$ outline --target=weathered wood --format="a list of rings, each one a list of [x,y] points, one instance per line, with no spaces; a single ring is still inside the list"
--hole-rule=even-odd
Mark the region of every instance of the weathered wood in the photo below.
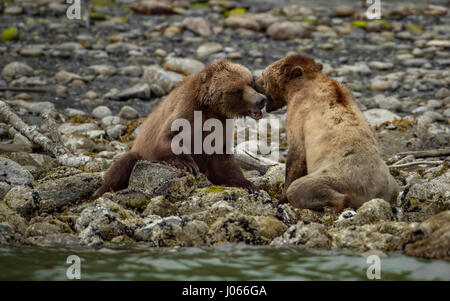
[[[445,161],[413,161],[415,162],[411,162],[395,165],[391,165],[388,167],[397,168],[406,167],[411,166],[423,164],[430,165],[438,165],[443,163]]]
[[[91,158],[87,156],[75,156],[71,155],[67,148],[62,144],[56,143],[50,139],[46,136],[38,132],[35,128],[27,124],[12,110],[10,106],[3,101],[0,101],[0,117],[7,123],[13,127],[30,140],[43,148],[53,154],[61,165],[76,167],[82,166],[91,160]]]
[[[41,88],[30,88],[12,87],[0,87],[0,91],[4,91],[21,92],[39,93],[45,93],[50,92],[49,90]]]
[[[446,148],[442,149],[438,149],[421,151],[411,151],[399,153],[396,155],[404,156],[408,155],[412,155],[416,158],[438,157],[443,156],[450,156],[450,148]]]
[[[32,152],[32,148],[28,145],[22,144],[10,144],[0,143],[0,153],[19,152]]]
[[[234,154],[235,159],[242,168],[249,170],[257,170],[260,174],[264,175],[271,166],[279,164],[279,163],[274,161],[255,154],[244,149],[236,148]]]

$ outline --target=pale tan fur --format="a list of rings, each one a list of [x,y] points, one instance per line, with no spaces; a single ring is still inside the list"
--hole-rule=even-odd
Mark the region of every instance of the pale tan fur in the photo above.
[[[286,171],[286,199],[295,207],[319,210],[328,205],[339,211],[346,206],[358,208],[365,202],[375,198],[382,198],[391,203],[396,200],[399,189],[395,180],[390,174],[388,168],[380,156],[377,141],[372,130],[354,101],[350,92],[343,86],[320,72],[321,66],[306,56],[299,55],[280,60],[267,67],[259,81],[268,97],[268,107],[272,101],[275,110],[284,104],[288,105],[286,126],[289,148]],[[290,72],[297,67],[299,71],[287,76],[279,71]]]

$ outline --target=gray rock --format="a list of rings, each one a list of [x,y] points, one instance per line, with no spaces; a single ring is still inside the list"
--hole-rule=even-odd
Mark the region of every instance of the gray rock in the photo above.
[[[446,88],[442,88],[436,92],[435,97],[438,99],[443,99],[450,96],[450,90],[449,90]]]
[[[450,211],[447,210],[428,219],[420,224],[415,234],[415,238],[416,242],[406,245],[404,251],[405,255],[424,258],[443,259],[450,260]]]
[[[131,120],[139,118],[139,114],[138,111],[133,108],[129,106],[123,106],[120,111],[119,114],[120,117],[124,119]]]
[[[24,47],[19,50],[19,54],[26,57],[38,57],[42,56],[45,52],[45,49],[48,47],[45,45],[25,45]]]
[[[345,227],[353,225],[359,225],[370,224],[378,222],[383,222],[392,221],[393,219],[392,209],[389,203],[382,199],[373,199],[363,204],[356,212],[356,214],[351,217],[340,220],[335,222],[336,227]]]
[[[70,108],[66,108],[64,111],[65,114],[69,117],[73,117],[78,115],[79,116],[89,116],[87,115],[89,114],[84,111],[76,109]]]
[[[7,6],[4,11],[4,14],[11,15],[19,15],[23,13],[23,11],[22,7],[18,6]]]
[[[196,176],[187,172],[165,164],[157,163],[153,163],[146,161],[138,161],[133,170],[130,176],[128,187],[132,189],[141,189],[147,191],[153,195],[166,195],[171,200],[183,200],[193,192],[197,188],[209,186],[210,183],[205,176],[200,174]]]
[[[95,108],[94,108],[92,112],[92,114],[95,118],[100,119],[102,119],[107,116],[111,116],[112,114],[111,110],[108,107],[104,106],[99,106]]]
[[[335,8],[334,13],[337,17],[348,17],[354,14],[354,11],[352,7],[350,6],[344,5],[340,5]]]
[[[142,83],[144,84],[139,84],[132,87],[124,90],[116,94],[111,95],[107,98],[114,100],[123,101],[133,98],[138,98],[143,100],[147,100],[150,99],[151,95],[151,91],[150,86],[146,83]]]
[[[443,104],[440,101],[432,99],[427,102],[427,107],[431,108],[432,109],[437,109],[441,108]]]
[[[197,73],[201,71],[205,66],[203,63],[197,60],[190,58],[168,57],[167,57],[164,64],[164,68],[167,70],[179,73],[185,75],[189,75]]]
[[[379,126],[384,123],[393,121],[395,119],[401,119],[400,116],[399,116],[395,114],[390,111],[383,109],[371,109],[364,112],[363,113],[364,116],[371,126]]]
[[[28,244],[40,247],[52,248],[57,247],[76,247],[80,245],[80,242],[77,236],[67,233],[53,233],[43,236],[35,236],[29,237],[25,239],[26,244]]]
[[[210,55],[216,53],[220,52],[223,50],[223,46],[219,43],[215,42],[207,42],[209,43],[205,43],[199,46],[197,50],[197,56],[200,58],[202,58]]]
[[[278,22],[280,23],[275,23],[271,25],[267,28],[267,34],[272,38],[276,40],[282,40],[299,39],[309,37],[309,33],[306,28],[302,23],[298,22]]]
[[[10,186],[8,183],[1,181],[0,182],[0,200],[4,198],[4,197],[11,188],[11,184]]]
[[[395,90],[398,86],[399,85],[397,81],[386,80],[380,79],[376,79],[372,81],[370,85],[370,89],[374,91],[382,91]]]
[[[374,98],[375,102],[378,104],[379,108],[384,109],[390,111],[401,111],[402,107],[402,102],[397,99],[397,98],[392,96],[388,97],[386,97],[383,95],[376,95]]]
[[[87,67],[98,75],[105,77],[108,77],[113,75],[117,73],[117,69],[113,66],[109,65],[94,65]]]
[[[122,124],[118,124],[107,128],[106,132],[109,137],[113,139],[118,139],[124,133],[126,129],[125,126],[121,125]]]
[[[421,67],[427,65],[429,65],[429,61],[426,59],[418,58],[414,58],[416,59],[409,59],[404,61],[403,64],[408,67]]]
[[[120,117],[116,116],[105,116],[107,117],[103,117],[101,121],[101,124],[103,128],[108,128],[108,127],[116,125],[121,124],[121,120]]]
[[[184,76],[177,73],[165,70],[160,67],[156,65],[152,65],[144,68],[144,73],[141,81],[148,84],[151,88],[152,92],[155,92],[153,86],[156,86],[161,90],[156,92],[165,93],[162,95],[168,94],[174,87],[178,83],[183,80]]]
[[[67,205],[73,204],[83,199],[90,197],[93,193],[102,183],[102,173],[80,173],[80,174],[49,180],[44,179],[39,182],[41,183],[36,184],[34,189],[38,194],[41,200],[45,200],[49,202],[48,205],[51,210],[60,208]]]
[[[406,243],[413,241],[415,232],[417,229],[418,224],[414,223],[410,224],[403,222],[384,222],[377,224],[368,224],[360,226],[352,226],[341,229],[339,228],[331,228],[329,232],[332,241],[331,246],[333,248],[349,249],[361,252],[372,250],[389,251],[402,250]]]
[[[299,246],[303,248],[308,248],[329,249],[331,245],[330,235],[327,233],[327,229],[324,225],[317,223],[311,223],[305,224],[302,220],[295,225],[292,225],[283,235],[274,239],[271,245],[294,245]]]
[[[198,35],[205,37],[209,36],[213,34],[211,27],[209,23],[205,18],[199,17],[188,17],[190,18],[185,18],[182,23],[183,26],[187,29],[193,32]]]
[[[41,102],[31,102],[20,100],[14,100],[12,101],[8,101],[8,104],[15,107],[19,107],[24,109],[32,113],[41,113],[45,111],[46,110],[55,110],[55,107],[53,103],[47,101]]]
[[[0,157],[0,182],[3,182],[11,186],[24,185],[30,185],[34,179],[30,172],[25,169],[19,164],[14,161],[4,157]]]
[[[257,21],[253,18],[252,18],[250,14],[238,14],[236,15],[232,15],[225,19],[223,23],[224,27],[228,27],[234,29],[239,29],[239,28],[251,30],[256,31],[260,31],[261,27]]]
[[[39,196],[32,188],[25,186],[15,186],[5,195],[4,200],[7,205],[23,217],[27,218],[31,218],[39,209],[40,204],[40,200]]]
[[[369,62],[369,66],[372,68],[379,70],[388,70],[394,68],[394,64],[390,62],[370,61],[372,62]]]
[[[75,227],[79,233],[80,242],[85,245],[92,246],[101,246],[104,241],[109,241],[117,236],[122,235],[132,236],[135,229],[144,222],[131,211],[126,209],[106,198],[99,198],[83,210],[76,221]]]
[[[31,76],[35,73],[34,72],[33,68],[32,68],[26,64],[21,62],[14,62],[7,64],[2,70],[2,75],[5,79],[10,80],[24,76]]]
[[[444,167],[441,167],[439,173],[443,173],[442,174],[430,180],[423,180],[411,185],[403,202],[403,207],[405,210],[406,220],[421,222],[440,211],[445,210],[450,208],[450,189],[450,171],[446,171]]]

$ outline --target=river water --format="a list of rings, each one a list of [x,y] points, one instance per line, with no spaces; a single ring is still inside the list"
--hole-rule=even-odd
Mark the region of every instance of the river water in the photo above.
[[[29,247],[0,247],[0,280],[66,280],[66,270],[71,264],[66,262],[68,256],[77,255],[81,260],[81,280],[88,280],[367,280],[367,270],[371,264],[366,262],[366,258],[354,253],[342,251],[316,251],[306,250],[295,247],[254,247],[242,245],[228,245],[211,248],[147,249],[112,250],[106,249],[98,251],[79,249],[72,250]],[[382,280],[450,280],[450,262],[439,260],[427,260],[408,257],[394,253],[385,258],[381,258],[380,269]]]

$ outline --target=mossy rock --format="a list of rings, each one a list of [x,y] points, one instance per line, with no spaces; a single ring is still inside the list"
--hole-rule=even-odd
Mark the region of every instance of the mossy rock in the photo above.
[[[371,22],[375,24],[379,23],[383,24],[386,29],[389,30],[391,29],[391,25],[389,24],[384,20],[375,20]]]
[[[423,26],[419,25],[409,25],[407,28],[408,31],[412,33],[417,33],[415,32],[420,33],[422,32],[426,29]]]
[[[91,12],[89,16],[90,19],[95,20],[106,20],[106,15],[102,13],[92,12]]]
[[[210,3],[208,2],[194,2],[196,3],[192,3],[191,6],[192,7],[210,7]]]
[[[6,29],[1,33],[0,39],[2,42],[6,42],[16,40],[20,39],[19,38],[19,32],[17,28],[12,28],[14,27]]]
[[[360,28],[365,28],[367,26],[367,22],[366,21],[362,21],[356,20],[354,21],[352,21],[352,26]]]
[[[93,8],[104,7],[113,5],[115,2],[115,0],[92,0],[94,1],[90,1],[90,6]]]
[[[248,11],[244,8],[237,8],[227,11],[225,11],[224,15],[227,17],[235,15],[242,14],[246,13]]]

